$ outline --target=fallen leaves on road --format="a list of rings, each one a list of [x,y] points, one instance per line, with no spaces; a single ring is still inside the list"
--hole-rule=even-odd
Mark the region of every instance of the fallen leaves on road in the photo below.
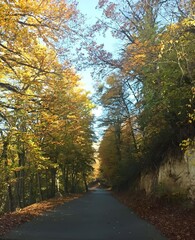
[[[194,205],[190,204],[190,206],[186,205],[185,206],[180,204],[167,202],[166,200],[159,199],[155,199],[151,197],[147,197],[142,194],[135,195],[131,195],[126,192],[120,193],[115,193],[115,196],[122,202],[129,207],[142,218],[150,222],[154,225],[170,240],[190,240],[195,239],[195,209]]]
[[[25,222],[27,222],[31,220],[35,217],[42,215],[45,211],[50,211],[56,207],[66,202],[72,201],[72,200],[76,199],[82,195],[80,194],[70,194],[64,197],[60,197],[54,198],[40,202],[41,203],[36,203],[24,208],[14,212],[5,214],[1,216],[0,217],[0,236],[4,235],[14,228]]]

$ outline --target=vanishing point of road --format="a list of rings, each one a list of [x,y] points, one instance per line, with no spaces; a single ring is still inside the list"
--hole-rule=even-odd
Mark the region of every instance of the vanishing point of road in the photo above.
[[[11,240],[165,240],[166,238],[162,236],[158,230],[146,221],[142,220],[129,209],[113,197],[109,191],[101,189],[96,189],[91,191],[80,198],[63,204],[52,211],[46,213],[42,216],[22,225],[8,234],[4,239]]]

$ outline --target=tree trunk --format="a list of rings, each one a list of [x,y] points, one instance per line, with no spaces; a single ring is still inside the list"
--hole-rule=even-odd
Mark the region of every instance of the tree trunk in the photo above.
[[[83,172],[83,179],[85,187],[85,191],[88,192],[89,188],[88,190],[88,185],[86,180],[86,176]]]
[[[67,165],[66,170],[66,174],[65,187],[65,192],[68,193],[69,191],[69,186],[68,188],[69,184],[69,169]]]
[[[34,181],[34,174],[31,174],[30,178],[29,187],[29,204],[31,204],[35,202],[35,197],[33,193],[34,191],[33,192],[33,187],[34,183],[33,185]]]
[[[65,191],[67,190],[66,181],[66,168],[63,164],[62,169],[62,173],[63,185],[64,193],[68,193]]]
[[[119,163],[121,160],[121,128],[120,123],[116,123],[115,126],[115,141],[117,153]]]
[[[46,173],[46,189],[47,199],[50,198],[49,184],[48,170],[47,169],[45,175]]]
[[[11,212],[15,210],[14,205],[14,200],[12,192],[12,189],[10,184],[8,184],[8,192],[9,206],[9,211]]]
[[[51,197],[54,197],[55,196],[56,188],[56,169],[52,168],[54,169],[51,169]]]
[[[7,140],[6,140],[4,141],[3,142],[3,148],[1,156],[1,158],[4,162],[5,170],[5,180],[7,184],[7,188],[8,200],[9,211],[11,212],[14,211],[14,201],[12,192],[12,188],[10,184],[10,179],[8,169],[8,163],[7,154],[8,146],[9,144]]]
[[[25,174],[24,168],[25,164],[25,153],[24,146],[20,147],[23,149],[19,149],[18,155],[19,159],[19,167],[23,168],[18,172],[18,189],[19,203],[19,207],[22,208],[25,206],[25,186],[24,182]]]
[[[39,173],[37,173],[37,182],[38,188],[39,200],[42,201],[43,200],[43,196],[41,186],[41,178]]]

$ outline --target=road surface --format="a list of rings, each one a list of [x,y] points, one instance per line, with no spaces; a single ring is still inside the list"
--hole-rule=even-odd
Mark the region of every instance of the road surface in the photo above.
[[[42,216],[22,225],[18,228],[8,234],[4,239],[15,240],[166,240],[152,225],[142,220],[137,216],[128,208],[123,205],[114,198],[109,191],[101,189],[96,189],[88,193],[80,198],[64,204],[58,207],[54,210],[46,213]]]

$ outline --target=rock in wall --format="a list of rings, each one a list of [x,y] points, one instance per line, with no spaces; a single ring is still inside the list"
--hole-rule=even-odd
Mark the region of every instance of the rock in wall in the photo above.
[[[195,147],[191,147],[190,149],[185,152],[184,159],[187,164],[189,173],[189,184],[190,182],[189,191],[189,196],[193,199],[195,199]]]
[[[187,150],[183,156],[180,155],[168,154],[160,166],[158,170],[149,172],[149,171],[141,174],[140,183],[139,189],[145,190],[146,194],[149,194],[161,191],[162,194],[178,194],[187,196],[195,200],[195,148],[192,147],[188,150]]]
[[[156,185],[157,185],[157,176],[158,176],[156,172],[151,172],[147,171],[149,172],[145,172],[141,174],[140,183],[140,187],[139,185],[140,190],[144,190],[146,194],[147,195],[151,194],[154,190]]]

